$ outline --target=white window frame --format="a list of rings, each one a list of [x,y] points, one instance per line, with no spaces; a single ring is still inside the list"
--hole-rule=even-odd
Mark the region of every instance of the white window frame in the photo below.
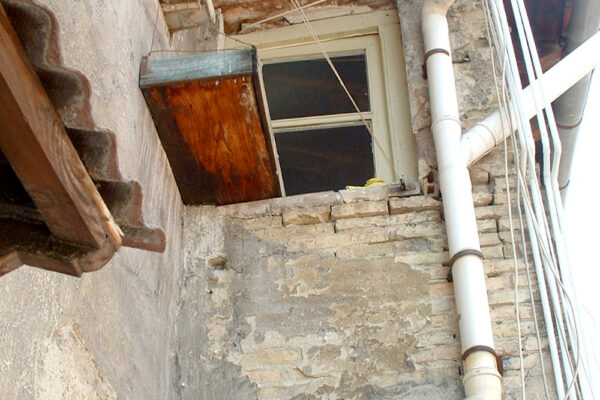
[[[366,54],[367,73],[371,111],[361,113],[372,124],[373,132],[399,175],[412,180],[417,180],[416,148],[411,126],[405,68],[399,23],[396,9],[326,19],[311,22],[326,50],[331,57],[362,53]],[[299,24],[280,28],[274,28],[234,37],[256,46],[260,72],[264,63],[322,58],[321,50],[314,42],[307,29],[303,24]],[[342,114],[285,119],[269,121],[269,128],[273,140],[273,132],[286,131],[331,125],[335,126],[362,123],[357,113]],[[375,174],[387,182],[395,182],[394,173],[377,146],[373,143]],[[226,46],[234,47],[240,43],[229,41]],[[263,92],[264,103],[268,113],[268,104]]]

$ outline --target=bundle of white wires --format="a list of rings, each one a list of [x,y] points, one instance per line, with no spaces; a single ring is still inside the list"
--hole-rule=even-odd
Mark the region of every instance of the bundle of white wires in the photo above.
[[[530,298],[537,335],[541,369],[545,387],[546,397],[550,398],[550,392],[545,375],[541,341],[535,313],[535,306],[528,257],[533,259],[547,332],[557,394],[560,399],[594,398],[586,373],[579,331],[579,305],[571,284],[571,273],[564,239],[565,223],[563,215],[563,206],[558,186],[558,176],[561,147],[553,112],[541,81],[542,70],[523,0],[511,0],[511,4],[528,79],[531,84],[537,112],[536,118],[540,133],[542,163],[537,168],[535,144],[529,120],[523,111],[522,87],[514,49],[512,44],[510,30],[502,0],[483,0],[489,39],[495,50],[494,73],[498,98],[505,115],[512,116],[503,123],[514,124],[511,139],[517,178],[517,216],[514,220],[519,224],[522,245],[521,249],[528,281]],[[508,150],[505,143],[506,184],[509,203],[509,217],[515,267],[515,309],[518,329],[521,370],[522,397],[526,398],[525,376],[523,367],[518,292],[518,270],[511,203],[510,186],[508,180]],[[531,253],[525,244],[525,225],[527,229]]]

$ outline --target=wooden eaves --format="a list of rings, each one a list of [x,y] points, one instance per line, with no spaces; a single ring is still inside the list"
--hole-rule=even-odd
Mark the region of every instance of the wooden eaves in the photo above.
[[[0,163],[2,167],[3,192],[0,198],[0,276],[24,264],[78,276],[85,272],[97,270],[109,261],[122,244],[158,251],[164,251],[164,235],[161,231],[125,226],[126,236],[115,220],[96,185],[112,199],[121,196],[118,208],[123,209],[122,199],[142,196],[127,182],[94,183],[72,142],[73,135],[85,142],[85,132],[74,132],[70,138],[45,91],[3,7],[0,5]],[[125,221],[140,220],[141,216],[125,216],[118,218]]]

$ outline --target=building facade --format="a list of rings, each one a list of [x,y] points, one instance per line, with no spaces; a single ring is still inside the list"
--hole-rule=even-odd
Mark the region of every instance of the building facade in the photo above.
[[[121,175],[139,182],[144,189],[143,210],[147,224],[163,228],[167,245],[164,254],[123,247],[103,269],[75,278],[24,266],[0,278],[3,305],[0,309],[0,398],[17,399],[91,398],[120,399],[456,399],[464,397],[460,342],[445,229],[431,132],[426,79],[423,75],[423,47],[420,29],[421,1],[335,3],[311,17],[327,27],[328,17],[379,13],[398,19],[399,34],[396,51],[385,47],[382,55],[404,57],[395,71],[383,62],[384,91],[397,84],[401,91],[386,94],[396,100],[385,100],[391,150],[405,179],[404,188],[382,187],[312,193],[224,206],[184,206],[138,82],[141,59],[150,51],[178,47],[156,0],[66,2],[59,0],[23,1],[45,13],[54,24],[63,66],[80,72],[89,80],[91,112],[96,126],[115,132]],[[503,397],[509,399],[522,397],[518,331],[520,331],[526,387],[530,398],[545,398],[542,360],[552,396],[552,373],[533,271],[527,271],[522,250],[513,249],[509,226],[509,190],[517,187],[511,156],[506,170],[504,149],[499,148],[470,168],[496,348],[503,357]],[[484,15],[480,3],[460,0],[450,9],[449,20],[461,120],[467,129],[497,108]],[[226,28],[237,15],[252,11],[242,1],[222,9]],[[220,34],[203,31],[201,48],[219,48]],[[515,319],[515,298],[520,309],[520,325]],[[291,17],[284,25],[299,23]],[[4,0],[8,6],[20,1]],[[395,143],[397,135],[408,136]]]

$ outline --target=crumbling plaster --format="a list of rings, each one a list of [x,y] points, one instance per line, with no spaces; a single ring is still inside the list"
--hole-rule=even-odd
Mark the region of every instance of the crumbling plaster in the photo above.
[[[356,399],[371,398],[394,399],[455,399],[463,397],[461,382],[460,342],[452,285],[448,280],[448,253],[440,201],[427,196],[389,197],[385,188],[357,191],[328,192],[221,207],[186,207],[184,234],[185,260],[176,328],[178,340],[172,379],[174,392],[182,399],[217,399],[223,396],[233,399]],[[497,151],[483,159],[471,172],[477,215],[497,350],[504,356],[504,399],[520,398],[519,354],[514,317],[514,267],[510,239],[503,151]],[[544,398],[538,349],[524,263],[519,260],[519,295],[526,384],[533,398]],[[541,331],[546,374],[551,372],[539,305],[536,309]],[[508,183],[513,191],[516,183],[513,175]],[[538,298],[534,280],[534,297]]]
[[[76,278],[24,266],[0,279],[1,306],[0,313],[0,399],[103,398],[169,398],[169,350],[171,346],[175,291],[181,264],[181,200],[138,84],[140,58],[150,50],[159,2],[152,0],[67,1],[55,0],[36,0],[36,4],[54,13],[60,28],[60,45],[64,64],[83,73],[90,80],[92,113],[97,125],[116,133],[122,176],[141,182],[144,194],[144,215],[148,224],[163,227],[167,238],[167,250],[162,254],[121,247],[113,260],[99,271]],[[156,49],[167,44],[166,28],[159,19],[154,41]]]
[[[458,386],[441,377],[425,383],[410,357],[417,348],[418,334],[426,325],[431,309],[427,274],[393,258],[340,260],[332,251],[315,251],[309,243],[305,249],[289,247],[288,239],[305,237],[310,228],[299,226],[284,233],[280,216],[270,216],[278,206],[267,205],[269,211],[246,222],[242,213],[217,210],[211,207],[188,207],[184,218],[185,268],[177,327],[178,343],[174,383],[181,399],[217,399],[225,393],[228,399],[273,398],[362,398],[367,395],[382,398],[419,398],[434,393],[440,397],[445,389],[459,397]],[[279,206],[281,211],[295,203],[308,205],[311,201],[307,198],[298,197]],[[331,192],[315,197],[317,203],[326,204],[337,197]],[[269,387],[268,381],[288,389]]]
[[[390,197],[385,187],[360,191],[327,192],[220,207],[187,207],[184,219],[184,278],[180,282],[174,367],[172,371],[173,392],[179,399],[368,399],[455,399],[462,398],[460,344],[452,283],[448,281],[448,253],[440,201],[428,196]],[[496,346],[504,358],[503,394],[506,399],[520,398],[519,352],[514,311],[514,278],[513,249],[510,239],[503,151],[496,151],[481,160],[471,173]],[[519,258],[519,297],[526,385],[532,398],[545,398],[539,355],[524,262]],[[536,311],[542,337],[541,347],[548,377],[551,371],[539,302]],[[513,174],[508,183],[514,194],[516,182]],[[535,301],[540,299],[533,280]]]

